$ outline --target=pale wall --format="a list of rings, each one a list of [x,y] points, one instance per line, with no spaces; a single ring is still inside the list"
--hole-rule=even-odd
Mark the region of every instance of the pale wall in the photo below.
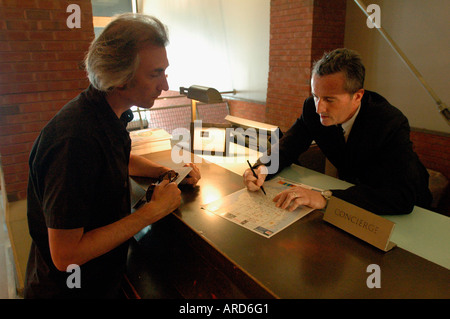
[[[415,66],[435,92],[445,104],[450,105],[450,61],[449,57],[450,47],[450,32],[449,23],[450,1],[432,0],[363,0],[366,5],[373,3],[379,5],[381,9],[381,26],[393,39]],[[435,102],[394,51],[376,29],[369,29],[366,25],[366,17],[353,0],[347,0],[347,8],[345,46],[361,52],[366,68],[366,88],[377,92],[384,96],[407,116],[412,127],[442,132],[450,134],[450,127],[438,112]]]

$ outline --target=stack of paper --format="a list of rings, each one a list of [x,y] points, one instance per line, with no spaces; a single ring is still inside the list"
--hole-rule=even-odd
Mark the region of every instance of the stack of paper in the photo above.
[[[171,140],[172,136],[167,132],[163,129],[157,128],[152,128],[148,129],[140,130],[130,132],[130,137],[132,141],[132,148],[131,153],[134,154],[139,155],[162,151],[171,149]]]

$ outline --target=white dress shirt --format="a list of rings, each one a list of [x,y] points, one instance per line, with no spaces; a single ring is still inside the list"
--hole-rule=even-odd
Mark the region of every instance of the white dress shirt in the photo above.
[[[354,115],[351,118],[345,122],[341,124],[344,132],[345,141],[347,141],[349,135],[355,120],[360,110],[360,106],[358,106],[358,108]]]

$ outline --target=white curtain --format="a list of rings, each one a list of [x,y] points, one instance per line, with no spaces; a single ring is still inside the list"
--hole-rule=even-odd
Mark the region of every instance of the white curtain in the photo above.
[[[170,65],[167,71],[170,90],[177,90],[181,86],[188,87],[195,84],[213,87],[219,90],[230,89],[232,85],[228,57],[226,48],[224,24],[220,8],[220,0],[149,0],[144,2],[143,12],[158,18],[168,27],[170,43],[167,50]]]
[[[139,11],[157,17],[168,27],[170,43],[167,49],[170,66],[167,71],[170,89],[178,91],[180,86],[201,85],[215,88],[221,91],[237,90],[237,97],[265,102],[267,89],[270,29],[270,0],[141,0],[139,4]]]

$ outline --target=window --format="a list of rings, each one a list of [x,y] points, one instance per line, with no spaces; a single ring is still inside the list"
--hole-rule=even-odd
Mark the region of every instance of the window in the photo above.
[[[111,20],[113,16],[119,14],[129,12],[137,12],[136,0],[91,0],[93,12],[93,20],[94,30],[96,37],[100,34],[103,29]]]

